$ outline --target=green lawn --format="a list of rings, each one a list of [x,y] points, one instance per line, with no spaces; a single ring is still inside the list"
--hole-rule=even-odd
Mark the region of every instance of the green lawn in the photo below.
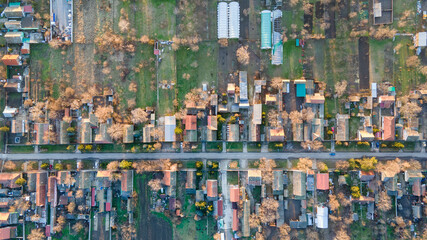
[[[237,171],[229,171],[228,170],[227,175],[228,184],[233,185],[237,185],[239,182],[239,172]]]
[[[209,152],[221,152],[222,150],[222,142],[207,142],[206,145],[206,151]]]
[[[227,142],[226,147],[227,152],[242,152],[243,150],[243,142]]]
[[[283,44],[283,55],[282,76],[286,79],[297,79],[302,77],[303,70],[302,67],[302,48],[296,46],[296,40],[289,40]]]
[[[70,145],[44,145],[39,147],[40,151],[40,152],[53,153],[60,153],[71,152],[67,150],[67,147]],[[73,146],[74,148],[74,145]]]
[[[260,152],[261,150],[261,143],[259,142],[248,142],[247,144],[247,148],[248,152]]]
[[[393,44],[391,39],[384,40],[380,40],[370,39],[369,42],[370,48],[369,52],[370,62],[370,81],[373,82],[379,83],[383,81],[389,81],[387,78],[392,77],[392,71],[391,66],[385,66],[385,57],[391,58],[391,56],[385,54],[386,49],[392,48]]]
[[[8,145],[8,147],[7,148],[9,153],[34,153],[34,146],[30,145]]]

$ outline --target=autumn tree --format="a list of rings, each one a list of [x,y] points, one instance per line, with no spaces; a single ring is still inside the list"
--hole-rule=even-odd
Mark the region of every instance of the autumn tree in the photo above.
[[[317,231],[315,229],[307,228],[307,239],[312,240],[319,240],[319,235]]]
[[[248,65],[250,60],[250,55],[247,44],[246,46],[241,46],[241,47],[237,49],[236,54],[237,59],[240,64],[244,65]]]
[[[311,123],[315,116],[315,114],[312,110],[312,108],[308,107],[310,108],[306,108],[301,111],[301,115],[303,120],[309,123]]]
[[[43,230],[40,228],[36,229],[32,229],[30,234],[27,237],[28,240],[45,240],[46,238],[46,237]]]
[[[98,107],[95,112],[96,117],[97,117],[99,122],[101,123],[105,123],[107,120],[111,118],[113,113],[113,109],[112,106],[107,106],[105,107]]]
[[[351,240],[350,236],[348,235],[347,230],[345,227],[341,227],[337,232],[336,230],[336,234],[334,240]]]
[[[269,123],[271,127],[275,128],[280,127],[281,124],[279,120],[279,113],[275,110],[270,110],[267,115],[268,123]]]
[[[273,159],[261,158],[259,164],[259,170],[261,170],[262,171],[263,179],[262,179],[264,183],[269,184],[271,184],[272,183],[274,179],[273,172],[273,168],[277,167],[276,166],[276,162]]]
[[[119,123],[114,123],[116,124],[112,124],[107,130],[107,133],[110,135],[113,140],[117,141],[123,138],[124,132],[123,125]]]
[[[406,66],[409,68],[413,68],[418,67],[421,63],[419,58],[417,57],[419,56],[414,55],[409,57],[406,60]]]
[[[280,239],[284,239],[286,240],[290,239],[290,233],[291,229],[289,225],[285,223],[278,228],[280,236]]]
[[[391,203],[391,199],[389,195],[388,195],[386,191],[381,191],[383,192],[380,192],[377,205],[378,210],[385,212],[390,210],[392,208]]]
[[[340,205],[340,204],[336,196],[337,195],[329,195],[329,206],[331,211],[337,211],[339,209]]]
[[[17,167],[15,163],[10,160],[9,160],[5,162],[3,166],[5,169],[11,171],[16,169]]]
[[[303,120],[301,112],[300,112],[296,110],[293,111],[289,114],[289,118],[293,124],[298,124],[303,123]]]
[[[313,164],[312,160],[308,158],[299,158],[299,160],[297,164],[297,167],[295,167],[299,170],[305,170],[303,171],[311,169]]]
[[[83,190],[80,189],[76,191],[76,198],[80,198],[84,197],[84,193]]]
[[[334,86],[336,95],[339,99],[344,93],[345,93],[347,88],[347,84],[348,84],[346,80],[342,80],[344,81],[336,82]]]
[[[417,104],[419,103],[413,102],[407,102],[407,103],[403,105],[400,109],[400,113],[407,119],[415,117],[422,111],[422,108]]]
[[[342,160],[340,160],[336,162],[336,169],[341,170],[339,171],[344,171],[348,170],[349,166],[349,165],[348,161]]]
[[[328,166],[323,162],[318,161],[317,164],[317,169],[322,173],[327,173],[328,171]]]
[[[157,192],[158,191],[162,188],[162,184],[160,179],[151,179],[148,183],[148,185],[152,190],[153,191]]]
[[[70,202],[67,206],[67,208],[68,212],[72,214],[74,211],[76,207],[76,206],[75,202]]]
[[[262,223],[268,223],[273,221],[277,219],[277,212],[279,205],[278,201],[272,198],[266,198],[264,199],[263,199],[262,203],[259,209],[259,215],[258,213],[259,218]]]
[[[238,167],[238,161],[231,161],[229,164],[229,168],[232,169],[237,169]]]
[[[83,230],[84,227],[82,223],[80,222],[78,222],[74,224],[72,228],[75,233],[79,233],[82,229]]]
[[[301,142],[301,147],[306,150],[312,150],[317,151],[323,148],[323,143],[320,141],[317,140],[313,141],[307,141]]]
[[[131,111],[131,119],[134,124],[138,124],[147,122],[149,119],[149,115],[146,111],[141,108],[137,108]]]
[[[57,224],[53,227],[53,231],[56,232],[61,232],[66,222],[66,220],[64,216],[62,214],[61,216],[57,218]]]
[[[134,225],[132,224],[127,224],[129,225],[124,225],[120,227],[121,239],[128,240],[130,240],[136,237],[136,230]]]
[[[271,86],[272,88],[277,90],[280,91],[282,90],[283,82],[283,80],[279,77],[274,77],[271,81]]]
[[[116,171],[119,169],[119,161],[113,161],[108,163],[106,168],[107,170]]]
[[[254,228],[253,229],[258,227],[259,225],[260,227],[260,223],[261,223],[259,218],[257,214],[253,213],[252,213],[249,218],[249,224],[250,228]]]

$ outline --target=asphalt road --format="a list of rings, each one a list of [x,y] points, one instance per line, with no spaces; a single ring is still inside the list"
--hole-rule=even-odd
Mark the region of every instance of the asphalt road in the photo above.
[[[106,159],[111,160],[134,159],[144,159],[148,160],[155,159],[177,159],[181,160],[202,159],[214,159],[218,160],[225,159],[231,160],[236,159],[258,159],[264,157],[271,159],[291,159],[305,157],[316,159],[324,159],[337,160],[355,158],[370,157],[393,159],[397,157],[404,159],[412,158],[420,160],[427,160],[427,153],[418,152],[414,153],[396,152],[336,152],[336,156],[330,156],[328,152],[287,153],[271,152],[266,153],[256,152],[245,153],[241,152],[237,153],[208,153],[203,153],[84,153],[41,153],[19,154],[1,154],[2,159],[7,160],[43,160],[50,159],[61,160],[84,159]]]

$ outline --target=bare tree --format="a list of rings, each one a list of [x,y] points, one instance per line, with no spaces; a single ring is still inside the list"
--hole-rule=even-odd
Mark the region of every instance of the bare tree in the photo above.
[[[75,202],[70,202],[67,207],[67,209],[69,213],[73,213],[76,207],[76,206]]]
[[[261,158],[259,164],[259,170],[261,170],[263,175],[263,182],[267,184],[271,184],[273,182],[274,178],[273,173],[273,169],[277,166],[275,161],[273,159]]]
[[[312,164],[313,164],[312,160],[308,158],[299,158],[299,160],[297,164],[297,167],[295,167],[299,170],[307,170],[312,168]]]
[[[334,88],[335,86],[335,92],[338,98],[339,98],[345,93],[347,88],[347,84],[348,84],[346,80],[343,80],[343,81],[335,83]]]
[[[284,239],[286,240],[290,239],[290,235],[291,229],[289,225],[285,223],[283,225],[279,227],[280,239]]]
[[[238,62],[243,65],[248,65],[250,60],[250,55],[247,44],[246,46],[241,46],[241,47],[237,49],[236,54]]]
[[[44,233],[41,228],[37,228],[39,229],[32,229],[30,234],[29,234],[27,238],[29,239],[27,240],[42,240],[46,239],[46,237]]]
[[[113,113],[113,109],[112,106],[109,106],[105,107],[98,107],[96,111],[95,112],[96,117],[97,117],[99,122],[101,123],[105,123],[107,120],[111,118]]]
[[[15,163],[10,160],[9,160],[5,162],[3,166],[5,169],[11,171],[16,169],[17,167]]]
[[[301,112],[295,110],[293,111],[289,114],[289,118],[292,122],[292,123],[296,124],[303,123],[302,115]]]
[[[409,119],[410,118],[416,117],[422,110],[422,108],[417,104],[419,103],[413,102],[407,102],[407,103],[403,105],[400,109],[400,113],[405,117]]]
[[[72,228],[74,232],[78,233],[84,228],[82,223],[80,222],[78,222],[74,224]]]
[[[391,199],[388,195],[387,192],[383,191],[381,191],[379,196],[377,206],[378,210],[385,212],[390,210],[392,208],[391,203]]]
[[[418,56],[414,55],[409,57],[406,59],[406,66],[409,68],[413,68],[418,67],[421,63],[420,58],[419,60]]]
[[[317,151],[323,148],[323,143],[320,141],[317,140],[313,141],[309,141],[301,142],[301,147],[306,150],[312,150]]]
[[[301,111],[301,113],[303,120],[309,123],[314,119],[315,115],[315,114],[312,110],[312,108],[308,107],[310,108],[306,108]]]
[[[107,132],[111,137],[113,140],[117,141],[123,138],[124,132],[123,125],[118,123],[116,123],[112,125],[107,129]]]
[[[106,168],[108,170],[117,171],[119,168],[119,163],[120,165],[119,161],[113,161],[109,163],[108,164]]]
[[[274,77],[271,81],[271,86],[272,88],[277,90],[280,91],[282,90],[283,84],[283,80],[279,77]]]
[[[348,161],[342,160],[340,160],[336,162],[336,168],[339,170],[344,171],[348,170],[349,166],[349,165]]]
[[[134,124],[138,124],[147,122],[149,119],[149,115],[146,111],[141,108],[137,108],[131,111],[132,117],[132,121]]]
[[[259,209],[259,213],[258,215],[262,223],[268,223],[273,221],[277,219],[277,212],[279,205],[278,201],[274,199],[270,198],[266,198],[264,199],[263,199],[262,203]]]
[[[268,123],[269,123],[271,127],[275,128],[280,127],[281,124],[279,120],[279,113],[275,110],[270,110],[268,113],[267,117],[268,119]]]
[[[151,179],[148,183],[147,185],[153,190],[151,191],[155,191],[155,192],[159,191],[162,187],[161,180],[159,179]]]
[[[253,213],[252,213],[249,218],[249,222],[250,228],[256,228],[261,225],[259,224],[261,223],[259,218],[257,214]]]

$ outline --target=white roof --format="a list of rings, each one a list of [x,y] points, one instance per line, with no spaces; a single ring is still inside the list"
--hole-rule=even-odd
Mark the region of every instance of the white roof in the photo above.
[[[427,32],[422,32],[418,33],[418,46],[422,47],[427,46]]]
[[[240,7],[238,2],[232,2],[230,3],[229,4],[229,38],[239,38],[240,28]]]
[[[171,142],[175,141],[175,131],[174,133],[176,126],[176,121],[175,116],[165,116],[165,142]]]
[[[375,98],[377,97],[377,83],[372,83],[371,86],[371,96]]]
[[[322,228],[324,229],[328,228],[328,208],[326,207],[322,207],[318,206],[317,209],[317,215],[316,224],[317,228]]]
[[[254,104],[253,109],[253,124],[259,124],[259,126],[262,122],[262,104]]]
[[[228,38],[228,4],[225,2],[219,2],[218,5],[217,14],[218,14],[217,18],[218,26],[218,37],[219,39],[224,38]]]
[[[248,96],[247,79],[247,72],[245,71],[240,71],[239,74],[239,80],[240,96],[240,100],[242,101],[248,100]]]
[[[381,3],[374,3],[374,8],[373,6],[374,12],[374,17],[381,17],[382,15],[382,8]]]

